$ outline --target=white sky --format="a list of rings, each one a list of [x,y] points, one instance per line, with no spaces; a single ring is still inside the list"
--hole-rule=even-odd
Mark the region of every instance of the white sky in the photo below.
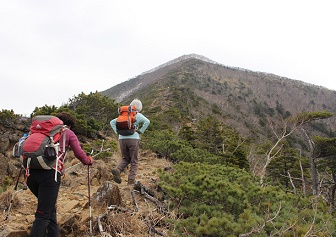
[[[102,91],[185,54],[199,54],[224,65],[275,74],[336,90],[335,70],[336,42],[336,33],[335,29],[336,15],[333,1],[287,0],[170,0],[124,0],[120,1],[106,0],[93,1],[83,0],[0,0],[0,77],[2,89],[0,93],[0,109],[13,109],[16,114],[30,115],[36,106],[51,105],[60,106],[74,96],[83,92],[87,94],[91,92]]]

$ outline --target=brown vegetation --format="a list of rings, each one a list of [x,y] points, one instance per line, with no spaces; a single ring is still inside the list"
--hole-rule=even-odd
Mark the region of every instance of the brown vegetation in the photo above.
[[[107,236],[149,236],[156,231],[159,233],[165,233],[165,216],[157,210],[157,205],[138,191],[134,191],[137,207],[137,211],[131,196],[132,186],[127,186],[127,178],[128,170],[122,173],[122,183],[119,185],[113,182],[111,170],[120,157],[118,152],[110,156],[107,163],[101,160],[96,160],[90,171],[91,183],[92,226],[94,236],[102,236],[102,232]],[[79,165],[67,170],[65,177],[63,177],[57,204],[58,212],[58,221],[62,231],[62,236],[89,236],[90,226],[90,221],[88,201],[88,171],[87,166]],[[13,200],[12,208],[9,214],[9,218],[0,225],[0,236],[26,236],[34,219],[34,214],[37,200],[29,190],[22,190],[23,175],[20,180],[20,184]],[[155,192],[158,183],[157,170],[170,166],[170,163],[162,159],[158,159],[153,155],[149,153],[143,153],[141,156],[139,172],[136,180],[144,186]],[[13,186],[0,195],[0,201],[3,209],[7,209],[13,192]],[[66,167],[71,167],[79,161],[70,155],[67,159]],[[5,210],[0,218],[4,219],[6,213]],[[17,175],[18,169],[13,172],[13,175]],[[100,227],[98,224],[98,216],[99,217]],[[109,189],[109,193],[105,191]],[[112,188],[105,188],[109,186]]]

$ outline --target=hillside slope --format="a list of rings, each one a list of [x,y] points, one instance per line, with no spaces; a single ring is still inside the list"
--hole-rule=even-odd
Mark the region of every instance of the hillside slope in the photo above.
[[[143,99],[145,111],[149,115],[157,112],[165,113],[170,108],[181,108],[188,119],[199,119],[209,114],[217,116],[222,119],[230,126],[236,129],[244,136],[254,139],[260,139],[271,134],[269,127],[270,122],[278,122],[288,117],[297,115],[301,112],[322,111],[326,110],[335,113],[336,92],[328,89],[299,81],[266,73],[249,71],[245,69],[228,67],[212,61],[204,57],[196,55],[185,55],[160,66],[125,82],[108,89],[99,93],[109,97],[121,103],[128,103],[135,97]],[[336,119],[333,117],[322,122],[313,128],[316,133],[330,136],[329,131],[336,129]]]

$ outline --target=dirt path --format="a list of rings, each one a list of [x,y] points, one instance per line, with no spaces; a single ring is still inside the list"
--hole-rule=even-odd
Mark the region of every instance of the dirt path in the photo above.
[[[100,160],[96,161],[90,170],[91,184],[90,189],[91,197],[92,225],[94,236],[101,236],[99,229],[97,218],[105,213],[105,217],[100,219],[105,222],[103,227],[105,232],[109,231],[113,237],[112,232],[119,232],[124,236],[146,236],[148,224],[148,218],[157,215],[154,210],[156,206],[147,199],[141,196],[139,192],[134,192],[138,210],[139,211],[135,211],[136,207],[132,199],[131,193],[132,187],[127,186],[127,178],[128,170],[121,174],[122,182],[121,184],[114,183],[112,177],[111,170],[118,161],[118,155],[114,155],[108,162]],[[58,222],[62,229],[62,236],[89,236],[90,224],[90,212],[88,194],[88,173],[87,166],[77,165],[79,166],[69,170],[62,179],[57,205],[57,212]],[[27,236],[34,218],[37,201],[36,197],[27,189],[16,193],[8,220],[4,221],[0,227],[0,236],[21,237]],[[154,154],[141,154],[140,165],[136,180],[141,182],[145,186],[151,188],[155,188],[158,180],[158,170],[172,165],[165,160],[155,158]],[[102,206],[96,202],[95,197],[99,188],[108,180],[119,190],[121,198],[121,207],[128,212],[115,212],[107,210],[107,206]],[[2,195],[12,196],[12,188]],[[65,165],[69,167],[79,160]],[[12,234],[5,234],[10,232]]]

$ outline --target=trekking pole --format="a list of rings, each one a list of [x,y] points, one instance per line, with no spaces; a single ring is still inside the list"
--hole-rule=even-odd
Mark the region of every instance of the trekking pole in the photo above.
[[[65,169],[65,171],[66,171],[73,168],[74,167],[79,165],[83,163],[81,162],[79,162]],[[110,148],[106,148],[108,149],[105,149],[98,153],[92,156],[92,158],[96,157],[97,156],[103,152],[108,151],[110,151]],[[92,154],[92,153],[93,152],[89,153]]]
[[[78,164],[82,164],[82,162],[80,162],[76,163],[76,164],[69,167],[64,170],[66,171],[74,167],[80,165]]]
[[[104,142],[104,138],[102,141],[102,143],[100,151],[101,153],[103,150]]]
[[[93,158],[97,156],[103,152],[108,151],[110,151],[110,148],[109,148],[102,150],[98,153],[92,156]]]
[[[7,213],[5,217],[5,220],[8,220],[9,216],[9,215],[11,208],[14,198],[18,185],[19,180],[21,175],[21,173],[23,169],[22,165],[21,167],[16,182],[11,198],[10,203],[8,208]]]
[[[90,190],[90,165],[88,165],[88,196],[89,208],[89,212],[90,228],[90,236],[92,236],[92,214],[91,205]]]
[[[79,165],[83,163],[81,162],[80,162],[76,163],[76,164],[69,167],[65,169],[65,172],[70,169]],[[94,146],[91,151],[91,153],[86,153],[86,155],[92,155],[93,151],[94,153],[95,146]]]

